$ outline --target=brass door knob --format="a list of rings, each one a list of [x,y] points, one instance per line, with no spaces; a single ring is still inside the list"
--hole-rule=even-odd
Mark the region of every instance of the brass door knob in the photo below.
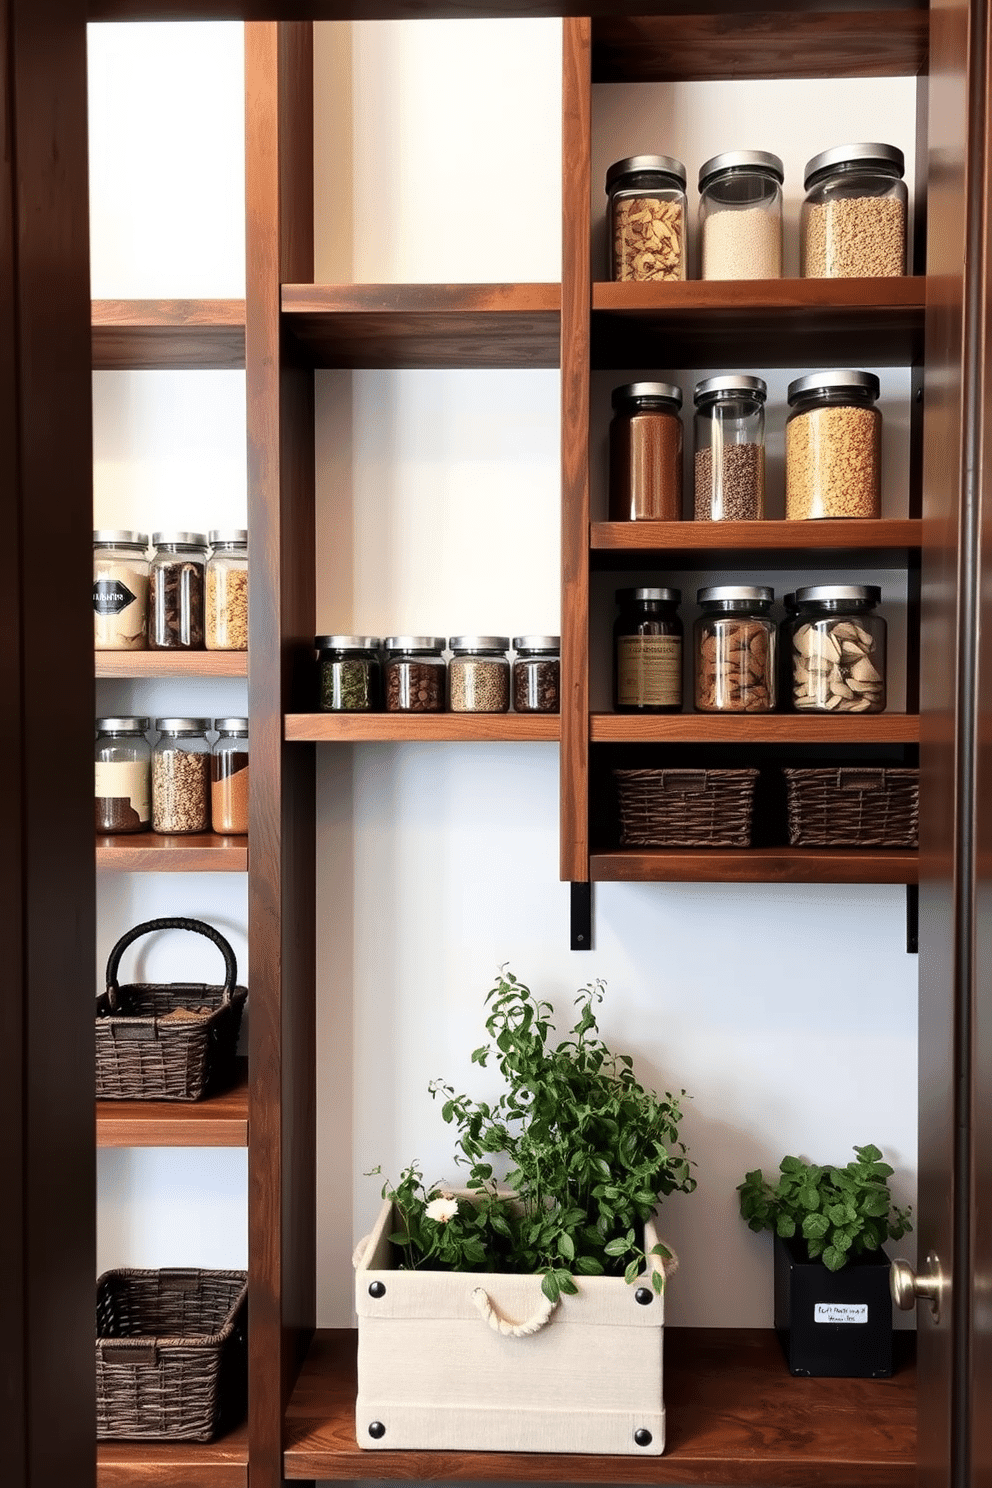
[[[890,1273],[890,1288],[893,1301],[900,1310],[910,1310],[920,1301],[928,1302],[934,1322],[939,1321],[945,1285],[945,1278],[938,1256],[932,1251],[927,1255],[923,1270],[917,1275],[908,1262],[899,1258],[892,1262]]]

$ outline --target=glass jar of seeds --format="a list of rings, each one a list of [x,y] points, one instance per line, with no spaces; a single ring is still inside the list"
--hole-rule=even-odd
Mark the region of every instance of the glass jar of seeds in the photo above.
[[[149,572],[149,649],[204,649],[204,598],[206,539],[204,534],[189,532],[157,532],[152,539],[154,550]]]
[[[609,517],[611,521],[634,520],[680,520],[682,515],[683,436],[681,419],[682,393],[677,386],[661,382],[625,384],[612,390],[612,405],[615,410],[609,433],[610,470],[609,483]]]
[[[203,833],[210,829],[210,804],[211,750],[205,735],[211,720],[203,718],[162,717],[155,720],[160,736],[152,753],[152,810],[153,830],[158,833],[175,834]]]
[[[790,382],[787,395],[791,411],[786,426],[786,517],[793,520],[833,518],[878,518],[881,504],[880,450],[881,446],[881,414],[875,406],[881,387],[875,374],[853,369],[837,369],[810,374]]]
[[[384,670],[385,707],[387,712],[444,712],[446,705],[446,685],[447,669],[442,655],[446,638],[434,636],[394,636],[385,638],[386,656]]]
[[[779,278],[782,273],[782,186],[785,171],[780,157],[764,151],[745,150],[725,152],[708,160],[699,171],[699,217],[701,248],[701,278],[707,280],[745,280]]]
[[[508,711],[510,698],[510,667],[508,658],[509,636],[452,636],[448,642],[452,655],[448,670],[448,689],[449,707],[452,712],[499,713]]]
[[[680,711],[682,704],[683,625],[677,610],[682,596],[678,589],[660,588],[621,588],[615,595],[620,612],[614,626],[614,707],[617,712],[650,714]]]
[[[371,636],[317,635],[314,642],[317,653],[318,691],[318,706],[321,711],[338,712],[369,712],[382,710],[382,680],[380,660],[380,638]]]
[[[100,717],[96,720],[97,736],[95,746],[95,824],[97,833],[118,835],[147,831],[151,824],[151,749],[146,737],[149,721],[146,717]]]
[[[243,717],[228,717],[215,719],[214,726],[218,736],[211,753],[211,817],[212,828],[215,833],[242,835],[249,831],[249,772],[248,719]]]
[[[210,551],[205,570],[206,595],[205,600],[205,646],[208,650],[231,651],[245,651],[248,643],[248,533],[244,529],[212,530],[209,534]]]
[[[765,516],[765,415],[766,384],[760,377],[736,374],[709,378],[696,385],[694,396],[695,407],[694,506],[695,519],[700,521],[759,520]]]
[[[610,166],[606,175],[610,245],[610,278],[615,281],[665,281],[686,279],[686,173],[684,165],[676,159],[661,155],[641,155],[620,160]]]
[[[147,648],[147,630],[149,566],[146,554],[148,540],[145,534],[131,531],[94,530],[94,558],[93,606],[94,612],[94,644],[96,650],[143,650]]]
[[[776,626],[769,613],[774,599],[773,589],[762,586],[718,586],[699,589],[696,599],[703,611],[694,626],[695,688],[695,709],[704,712],[761,713],[772,711],[776,705]]]
[[[560,636],[542,635],[524,635],[513,638],[514,657],[513,668],[513,707],[516,712],[557,714],[560,710]]]
[[[791,696],[794,711],[850,713],[878,713],[886,707],[886,622],[874,613],[882,594],[877,586],[814,586],[797,589],[795,597],[796,614],[785,624],[783,641],[791,656]]]
[[[901,276],[906,272],[908,193],[903,179],[904,159],[902,151],[892,145],[875,143],[834,147],[812,158],[806,165],[804,180],[806,196],[801,213],[802,276],[814,278],[849,277],[863,278]]]

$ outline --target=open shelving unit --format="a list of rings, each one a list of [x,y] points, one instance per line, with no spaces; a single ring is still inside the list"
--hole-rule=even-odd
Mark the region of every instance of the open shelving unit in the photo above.
[[[246,1147],[248,1143],[248,1083],[247,1060],[239,1060],[237,1079],[229,1090],[196,1102],[100,1100],[96,1103],[97,1146],[103,1148],[158,1147]]]

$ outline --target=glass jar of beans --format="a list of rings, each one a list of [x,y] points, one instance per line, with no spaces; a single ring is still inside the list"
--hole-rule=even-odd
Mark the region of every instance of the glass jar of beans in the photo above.
[[[880,390],[879,378],[872,373],[848,368],[811,373],[788,384],[788,401],[791,411],[786,426],[786,519],[879,518],[881,502],[880,448],[882,415],[875,406]]]
[[[446,638],[434,636],[393,636],[385,638],[386,656],[384,670],[385,708],[387,712],[444,712],[446,705],[446,683],[447,669],[442,655]]]
[[[773,589],[762,586],[718,586],[699,589],[696,599],[703,611],[694,626],[695,680],[695,709],[706,712],[755,713],[773,711],[776,705],[776,626],[769,613],[774,597]]]
[[[513,707],[517,713],[558,713],[560,709],[560,635],[524,635],[513,638],[514,657],[513,670]]]
[[[645,382],[624,385],[614,389],[612,395],[613,416],[609,436],[610,467],[609,488],[609,516],[611,521],[634,520],[680,520],[682,515],[683,436],[681,419],[682,393],[677,386],[661,382]]]
[[[903,178],[904,160],[902,151],[893,145],[874,143],[834,147],[815,156],[806,165],[804,177],[806,196],[801,213],[802,275],[813,278],[852,277],[861,278],[901,276],[905,273],[908,194]]]
[[[886,622],[873,612],[882,597],[878,586],[844,586],[814,586],[797,589],[795,597],[796,614],[784,627],[784,641],[791,656],[791,698],[794,711],[850,713],[883,712],[886,706]]]
[[[205,718],[161,717],[155,720],[160,735],[152,754],[152,823],[154,832],[169,834],[203,833],[210,829],[211,748],[205,736],[211,720]]]
[[[449,643],[452,656],[448,671],[448,687],[449,707],[452,712],[499,713],[508,711],[510,699],[510,666],[508,658],[509,636],[452,636]]]
[[[670,281],[686,279],[686,169],[680,161],[663,155],[641,155],[620,160],[610,166],[606,175],[606,191],[609,199],[608,228],[610,243],[610,278],[615,281]]]
[[[745,280],[779,278],[782,273],[782,186],[785,171],[780,158],[762,150],[729,151],[707,160],[699,171],[699,218],[701,245],[701,278],[707,280]]]
[[[759,520],[765,516],[765,382],[758,377],[736,374],[709,378],[696,385],[694,396],[695,407],[694,508],[696,521]]]

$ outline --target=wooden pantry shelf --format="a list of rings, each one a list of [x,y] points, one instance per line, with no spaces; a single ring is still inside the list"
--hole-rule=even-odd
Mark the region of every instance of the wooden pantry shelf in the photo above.
[[[287,741],[348,742],[374,742],[407,741],[432,742],[556,742],[560,737],[560,719],[558,715],[524,714],[511,713],[496,715],[449,713],[437,714],[389,714],[320,713],[287,715],[285,719],[285,737]]]
[[[245,1147],[248,1143],[248,1061],[240,1059],[236,1084],[229,1091],[198,1102],[104,1100],[96,1102],[97,1146],[106,1148],[147,1147]]]
[[[688,713],[665,715],[636,715],[612,713],[595,713],[590,716],[590,739],[596,743],[731,743],[800,745],[845,744],[874,745],[919,743],[921,723],[917,714],[884,713],[878,714],[722,714]]]
[[[216,1441],[203,1444],[157,1442],[100,1442],[96,1450],[96,1488],[248,1488],[248,1426],[242,1425]]]
[[[214,651],[192,652],[152,651],[96,651],[95,656],[95,674],[98,679],[116,678],[139,679],[145,678],[200,677],[245,677],[248,671],[247,652],[226,652]]]
[[[545,1481],[549,1482],[737,1485],[741,1488],[807,1488],[812,1483],[838,1488],[914,1488],[916,1472],[916,1375],[910,1334],[895,1335],[900,1366],[890,1381],[791,1378],[773,1331],[666,1328],[665,1355],[666,1452],[660,1457],[519,1453],[362,1450],[355,1439],[355,1334],[348,1330],[318,1331],[288,1407],[285,1431],[284,1470],[287,1479]]]
[[[793,521],[779,520],[716,522],[678,521],[674,522],[646,521],[595,522],[590,525],[591,565],[598,569],[628,567],[650,562],[676,568],[716,565],[736,572],[745,567],[797,566],[809,566],[807,555],[813,554],[817,565],[856,561],[863,567],[904,566],[922,544],[922,522],[918,519],[908,519]]]
[[[91,302],[92,360],[93,370],[243,370],[245,366],[245,300],[234,299],[182,300],[96,300]]]
[[[132,835],[96,836],[96,864],[99,871],[141,872],[247,872],[248,860],[247,838],[243,836],[228,836],[211,833],[182,835],[163,835],[151,833],[139,833]]]
[[[713,882],[910,884],[918,882],[918,854],[914,849],[765,847],[761,848],[637,848],[590,854],[589,867],[591,880],[604,882]]]
[[[288,284],[282,287],[283,328],[302,359],[317,368],[558,368],[560,360],[560,285],[549,283],[528,284],[442,285],[343,285]]]

